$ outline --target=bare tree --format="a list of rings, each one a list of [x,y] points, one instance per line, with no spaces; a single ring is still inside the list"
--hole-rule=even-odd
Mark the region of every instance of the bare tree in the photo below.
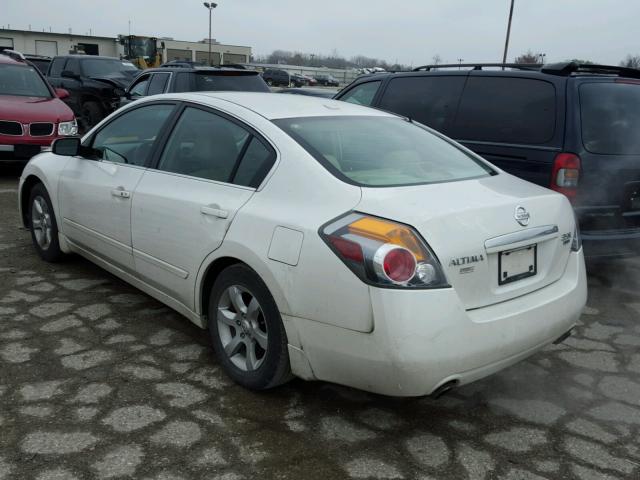
[[[527,52],[515,58],[515,63],[518,64],[535,64],[540,62],[540,54],[536,54],[534,53],[530,50],[527,51]]]
[[[634,55],[628,54],[622,62],[620,62],[620,66],[630,68],[640,69],[640,55]]]
[[[439,54],[435,54],[432,58],[432,63],[433,65],[437,65],[441,63],[442,61],[442,59],[440,55]]]

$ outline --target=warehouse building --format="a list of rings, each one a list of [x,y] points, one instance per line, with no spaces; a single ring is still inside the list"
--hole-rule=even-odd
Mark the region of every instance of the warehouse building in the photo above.
[[[48,56],[72,54],[82,54],[121,57],[125,51],[117,37],[105,37],[89,35],[79,35],[71,33],[41,32],[26,30],[0,29],[0,50],[11,49],[27,54],[34,54]],[[187,60],[207,63],[209,52],[208,40],[193,42],[176,40],[166,37],[156,39],[157,47],[162,55],[163,62],[174,60]],[[232,63],[249,63],[251,55],[251,47],[220,44],[213,39],[211,47],[212,64],[216,65]]]
[[[115,39],[111,37],[90,36],[67,33],[42,32],[18,30],[0,29],[0,49],[13,49],[28,54],[34,54],[46,56],[62,55],[72,53],[84,53],[93,55],[118,56],[118,45]]]

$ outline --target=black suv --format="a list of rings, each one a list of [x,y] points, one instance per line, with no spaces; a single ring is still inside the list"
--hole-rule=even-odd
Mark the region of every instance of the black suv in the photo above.
[[[173,93],[203,91],[233,91],[270,92],[269,88],[257,71],[219,67],[178,67],[163,66],[158,68],[145,70],[136,77],[127,88],[121,101],[123,105],[140,98],[146,96],[164,93]]]
[[[289,73],[283,70],[275,69],[265,69],[262,75],[265,82],[270,86],[281,86],[288,87],[290,84],[290,77]]]
[[[431,127],[454,139],[509,173],[567,195],[572,202],[578,216],[587,257],[598,257],[636,255],[640,254],[640,71],[627,68],[569,63],[540,66],[502,65],[454,65],[462,70],[447,70],[440,66],[421,67],[411,72],[378,73],[358,78],[335,97],[339,100],[376,107],[408,117]]]
[[[120,99],[126,87],[139,71],[130,61],[110,57],[87,55],[54,56],[48,68],[47,79],[54,88],[64,88],[71,94],[65,101],[74,112],[84,130],[92,127],[120,106]]]

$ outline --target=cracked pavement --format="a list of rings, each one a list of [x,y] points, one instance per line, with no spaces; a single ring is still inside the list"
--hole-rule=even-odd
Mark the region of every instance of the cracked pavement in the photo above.
[[[184,479],[248,479],[254,477],[290,479],[503,479],[507,480],[570,479],[596,480],[640,478],[640,260],[628,260],[590,266],[589,303],[573,336],[496,375],[454,391],[437,400],[428,398],[406,399],[387,398],[321,382],[296,381],[266,393],[251,393],[232,383],[217,366],[206,333],[161,304],[76,255],[55,266],[41,261],[32,247],[29,232],[21,226],[16,206],[19,170],[4,167],[0,177],[0,465],[0,479],[68,480],[89,478]]]

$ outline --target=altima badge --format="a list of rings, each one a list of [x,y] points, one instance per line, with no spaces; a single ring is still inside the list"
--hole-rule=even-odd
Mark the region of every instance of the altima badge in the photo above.
[[[521,206],[517,206],[515,210],[515,218],[518,223],[523,227],[528,225],[530,220],[530,215],[528,211],[523,207]]]

